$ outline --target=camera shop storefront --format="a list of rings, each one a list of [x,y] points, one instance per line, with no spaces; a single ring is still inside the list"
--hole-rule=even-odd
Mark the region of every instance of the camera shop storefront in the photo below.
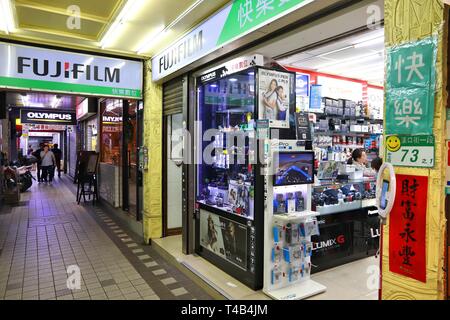
[[[94,151],[100,153],[99,178],[99,192],[102,199],[113,207],[129,213],[136,220],[140,220],[140,204],[138,179],[139,175],[137,162],[138,146],[142,141],[141,133],[142,111],[143,61],[79,52],[75,52],[50,48],[8,43],[0,43],[0,54],[8,63],[0,65],[0,90],[5,90],[7,103],[20,113],[25,114],[27,109],[37,112],[39,119],[27,119],[41,128],[61,123],[60,117],[70,116],[70,123],[62,123],[64,130],[61,139],[60,147],[64,148],[64,161],[70,175],[74,178],[77,158],[80,151]],[[44,110],[51,113],[44,116]]]
[[[258,168],[247,164],[236,168],[227,162],[232,155],[228,152],[216,156],[212,165],[200,164],[186,166],[184,175],[189,181],[183,194],[189,199],[197,199],[184,208],[199,222],[195,227],[183,225],[183,247],[199,254],[228,275],[213,275],[218,269],[202,267],[198,260],[187,257],[184,263],[235,299],[246,291],[241,284],[256,290],[262,287],[270,296],[272,261],[267,251],[270,244],[260,245],[268,238],[272,238],[273,231],[268,225],[271,218],[287,214],[290,207],[314,211],[319,230],[312,238],[311,270],[303,270],[302,275],[310,271],[311,278],[327,287],[325,294],[316,298],[378,299],[377,287],[367,288],[367,266],[377,267],[379,262],[375,257],[379,244],[379,224],[375,202],[375,173],[366,175],[345,164],[355,149],[365,149],[369,170],[371,161],[382,153],[381,136],[383,128],[383,63],[384,39],[383,28],[379,25],[373,28],[367,27],[367,8],[371,5],[383,7],[382,1],[363,1],[319,16],[314,21],[314,25],[302,24],[302,9],[292,12],[291,21],[299,21],[296,26],[277,34],[266,41],[232,55],[227,59],[201,67],[187,78],[191,98],[188,102],[189,108],[184,115],[190,131],[195,133],[196,157],[200,157],[205,146],[200,137],[208,129],[245,134],[248,128],[265,131],[260,99],[276,82],[276,89],[290,107],[280,108],[268,124],[269,130],[278,129],[288,149],[295,153],[297,141],[303,148],[302,152],[312,151],[314,155],[314,175],[300,192],[278,192],[278,186],[272,189],[273,202],[266,209],[258,207],[263,198],[264,184],[256,174]],[[165,54],[154,57],[154,78],[158,79],[158,69],[170,55],[170,47]],[[338,296],[342,286],[349,289],[346,295]],[[190,35],[193,39],[200,34],[197,28]],[[290,206],[289,202],[305,204]],[[269,207],[275,210],[270,213],[265,212]],[[227,282],[237,285],[233,290]],[[265,81],[271,76],[276,81]],[[226,140],[216,139],[221,145]],[[202,124],[194,124],[197,119]]]

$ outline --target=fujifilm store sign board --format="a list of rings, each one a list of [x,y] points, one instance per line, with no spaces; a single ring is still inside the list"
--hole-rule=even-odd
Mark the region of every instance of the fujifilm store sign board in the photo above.
[[[12,44],[0,43],[0,56],[2,60],[0,67],[0,88],[11,88],[42,91],[47,91],[71,93],[99,96],[105,96],[142,99],[142,90],[143,68],[142,62],[81,54]]]
[[[152,75],[153,81],[158,81],[200,59],[226,45],[304,6],[315,0],[272,0],[268,1],[252,0],[234,0],[220,11],[196,27],[173,44],[152,58]]]

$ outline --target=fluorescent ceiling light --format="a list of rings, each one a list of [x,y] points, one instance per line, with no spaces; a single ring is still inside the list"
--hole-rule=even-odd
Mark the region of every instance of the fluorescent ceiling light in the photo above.
[[[120,12],[112,24],[110,25],[108,29],[103,36],[100,42],[100,45],[102,49],[103,49],[111,44],[113,40],[117,37],[117,31],[118,27],[124,24],[129,19],[130,13],[135,4],[139,1],[137,0],[128,0],[121,10]]]
[[[4,30],[6,34],[8,34],[15,31],[16,28],[14,16],[13,7],[11,0],[0,0],[0,9],[1,14],[0,19],[0,27]]]
[[[380,37],[368,40],[361,42],[358,43],[354,45],[354,48],[361,48],[368,47],[373,45],[380,44],[384,43],[384,36],[383,36],[381,37]]]
[[[138,47],[137,54],[141,54],[148,51],[156,45],[162,38],[166,36],[168,31],[171,29],[180,21],[191,12],[201,4],[205,0],[198,0],[194,3],[182,13],[174,20],[168,25],[158,32],[153,31]]]
[[[136,53],[141,54],[147,50],[151,47],[155,45],[164,37],[165,37],[169,30],[163,26],[160,26],[147,37],[146,36],[146,40],[138,49]]]
[[[53,99],[52,106],[52,108],[57,108],[59,105],[61,101],[61,97],[56,95]]]
[[[340,60],[342,61],[336,61],[318,66],[316,68],[318,71],[323,70],[327,68],[334,67],[341,67],[345,65],[360,63],[366,62],[371,60],[377,56],[382,56],[384,51],[376,51],[369,54],[351,58]]]

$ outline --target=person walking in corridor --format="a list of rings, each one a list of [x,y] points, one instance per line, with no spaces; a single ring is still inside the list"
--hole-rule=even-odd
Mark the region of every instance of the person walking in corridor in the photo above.
[[[39,148],[31,154],[37,159],[37,179],[39,183],[42,182],[41,175],[42,171],[41,166],[41,154],[44,149],[44,145],[45,144],[41,143]]]
[[[50,150],[48,145],[44,145],[44,149],[41,153],[41,163],[42,175],[41,177],[44,182],[48,182],[52,183],[54,174],[54,167],[56,164],[56,159],[54,153]]]
[[[61,149],[58,148],[58,144],[54,144],[54,146],[52,150],[50,151],[52,151],[54,155],[56,160],[56,164],[55,168],[58,172],[58,177],[61,177],[61,167],[62,153]]]

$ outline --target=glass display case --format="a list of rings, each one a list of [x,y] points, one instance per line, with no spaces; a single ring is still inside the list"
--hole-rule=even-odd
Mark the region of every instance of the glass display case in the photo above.
[[[376,206],[376,178],[363,178],[363,179],[344,181],[321,181],[313,187],[313,197],[312,202],[313,210],[318,212],[323,215],[326,214],[332,214]]]
[[[254,163],[255,151],[250,140],[254,138],[255,120],[255,73],[254,68],[219,80],[208,83],[200,87],[198,92],[200,132],[203,133],[202,140],[201,156],[203,163],[198,167],[197,202],[229,214],[240,216],[250,220],[254,220],[254,192],[255,186]]]

